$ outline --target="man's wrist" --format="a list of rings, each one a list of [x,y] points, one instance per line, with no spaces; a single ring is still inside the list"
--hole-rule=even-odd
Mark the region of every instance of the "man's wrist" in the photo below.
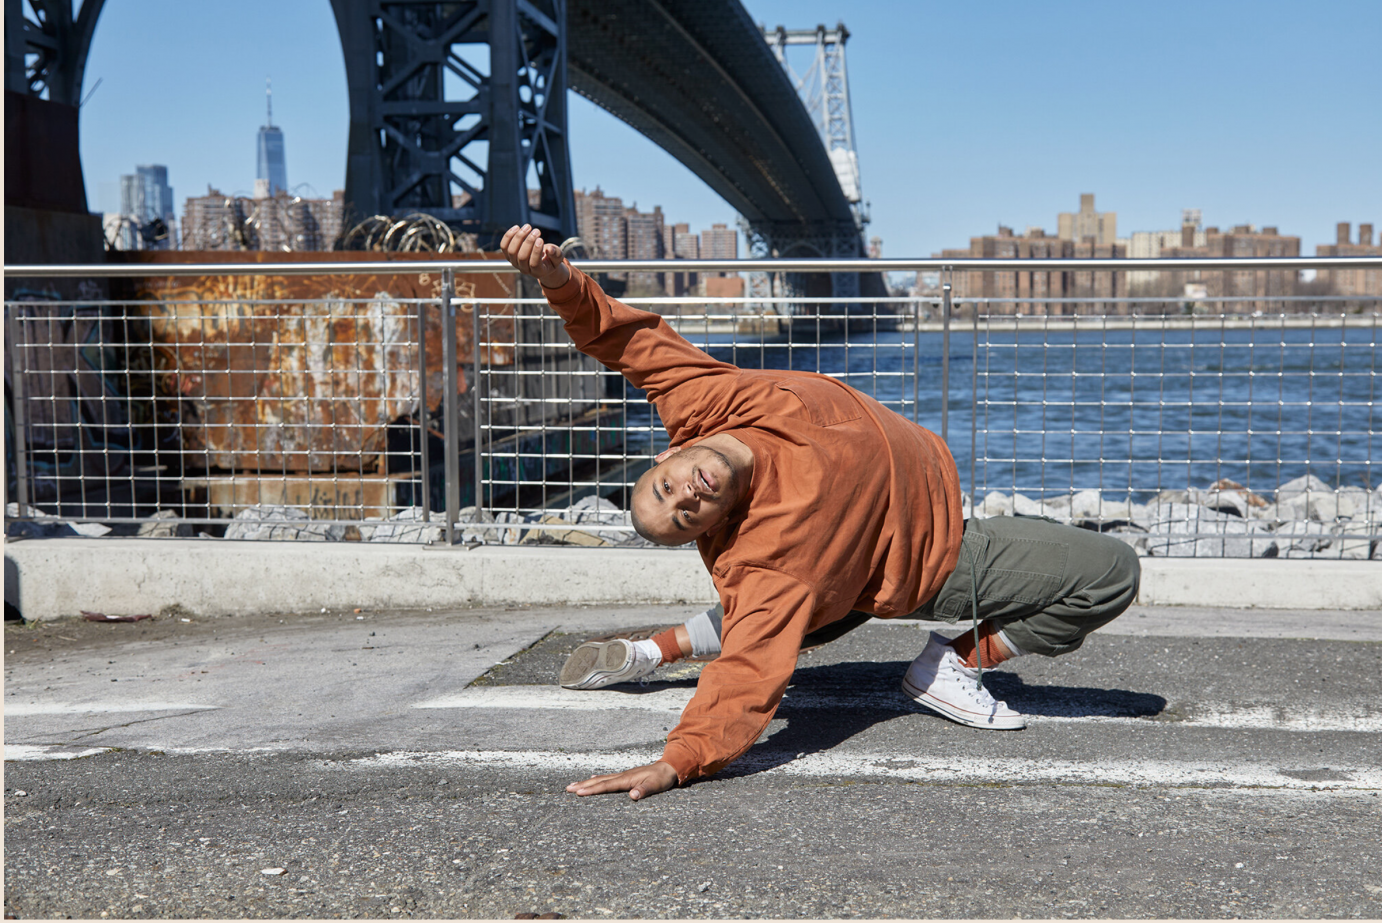
[[[558,290],[566,285],[574,277],[569,268],[568,268],[564,279],[556,285],[549,285],[541,279],[538,280],[542,288],[552,291]]]

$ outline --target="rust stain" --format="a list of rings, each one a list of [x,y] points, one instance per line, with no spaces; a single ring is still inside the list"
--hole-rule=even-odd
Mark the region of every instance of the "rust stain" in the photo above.
[[[445,378],[440,273],[401,268],[399,273],[334,276],[157,276],[156,264],[174,262],[263,262],[268,272],[274,262],[378,260],[391,254],[149,251],[127,255],[150,266],[151,276],[122,281],[119,297],[131,299],[147,321],[162,394],[180,401],[183,451],[206,454],[206,466],[234,470],[300,472],[382,470],[385,429],[391,421],[418,411],[418,306],[409,299],[437,299],[424,311],[428,411],[435,411],[442,403]],[[461,367],[458,392],[467,391],[464,370],[472,360],[475,303],[512,296],[514,278],[491,273],[457,279],[457,356]],[[512,306],[487,305],[485,339],[513,342]],[[511,365],[513,348],[481,346],[482,364]],[[426,255],[409,254],[400,263],[427,262]]]

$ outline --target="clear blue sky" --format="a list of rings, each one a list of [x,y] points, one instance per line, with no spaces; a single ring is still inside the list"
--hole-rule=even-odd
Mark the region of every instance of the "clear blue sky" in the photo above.
[[[1336,221],[1382,223],[1382,1],[1374,0],[1203,0],[1148,3],[990,1],[985,3],[812,0],[745,0],[755,21],[798,28],[843,19],[851,32],[848,61],[863,188],[888,257],[926,256],[1004,225],[1055,229],[1057,212],[1076,209],[1080,192],[1095,192],[1099,209],[1117,211],[1119,233],[1175,227],[1181,207],[1199,207],[1207,225],[1270,224],[1302,237],[1304,253],[1332,240]],[[347,124],[346,79],[328,0],[109,0],[97,27],[86,75],[86,89],[103,79],[81,112],[82,154],[91,207],[110,208],[116,180],[139,163],[165,163],[178,203],[212,185],[229,194],[253,189],[255,132],[264,119],[264,78],[274,78],[274,120],[285,131],[289,182],[324,196],[343,185]],[[701,228],[734,218],[733,211],[686,169],[622,123],[573,94],[570,127],[576,184],[605,191]]]

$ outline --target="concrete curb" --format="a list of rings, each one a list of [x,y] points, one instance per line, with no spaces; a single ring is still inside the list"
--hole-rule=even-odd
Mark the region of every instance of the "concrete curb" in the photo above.
[[[262,542],[120,538],[54,538],[6,542],[6,598],[30,620],[56,619],[86,610],[114,614],[153,613],[174,604],[204,616],[362,607],[376,609],[709,603],[715,589],[697,554],[691,551],[549,547],[483,547],[472,549],[387,544]],[[1382,610],[1382,565],[1370,561],[1142,558],[1141,605],[1245,608]]]

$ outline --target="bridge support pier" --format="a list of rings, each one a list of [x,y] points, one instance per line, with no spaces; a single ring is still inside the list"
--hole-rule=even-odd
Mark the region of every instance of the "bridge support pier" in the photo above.
[[[422,212],[479,235],[482,247],[494,245],[498,235],[513,224],[531,223],[556,243],[577,233],[567,138],[566,0],[477,0],[447,4],[373,0],[332,0],[345,58],[350,105],[346,198],[358,217]]]

